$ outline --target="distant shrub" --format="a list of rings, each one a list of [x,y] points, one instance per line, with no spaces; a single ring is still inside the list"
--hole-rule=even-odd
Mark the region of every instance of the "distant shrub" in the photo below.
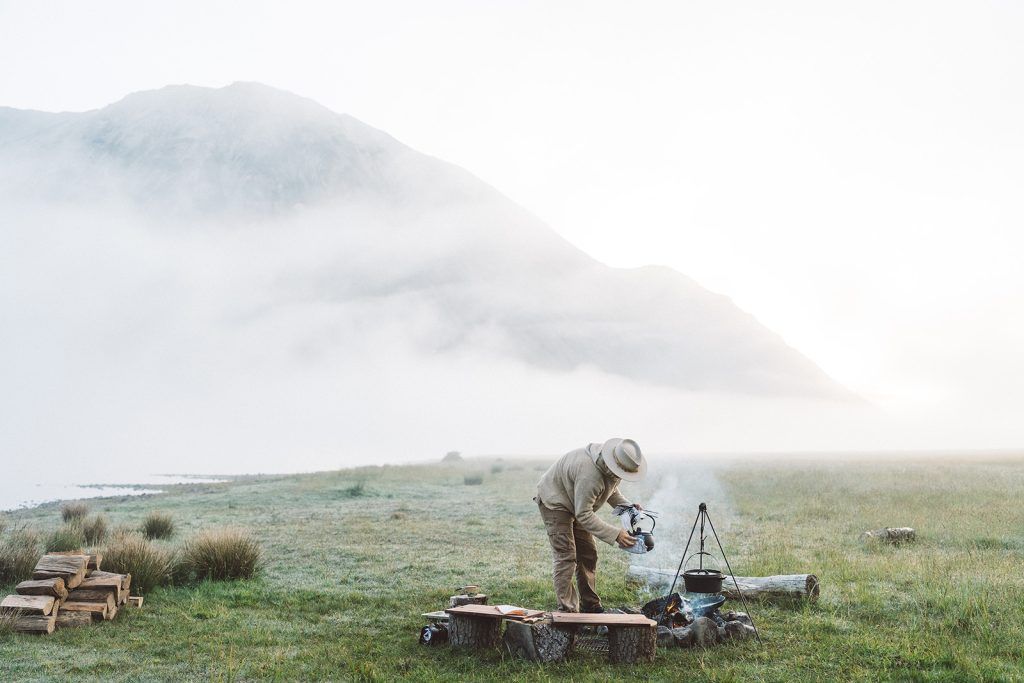
[[[491,467],[491,473],[494,474],[498,474],[504,471],[504,466],[499,464],[496,464]]]
[[[228,528],[205,531],[185,543],[181,553],[182,571],[195,580],[235,580],[252,578],[260,570],[262,563],[262,550],[257,540],[244,530]]]
[[[171,579],[173,557],[171,553],[154,545],[150,540],[136,532],[113,534],[103,552],[103,570],[118,573],[130,573],[132,577],[132,594],[143,594],[152,591],[155,587],[168,584]]]
[[[62,552],[80,550],[84,548],[86,540],[82,525],[79,523],[68,523],[51,533],[46,540],[45,547],[46,552]]]
[[[481,485],[483,482],[483,475],[465,475],[464,478],[464,485]]]
[[[72,501],[62,504],[60,508],[62,520],[67,523],[81,520],[89,513],[89,506],[85,503],[81,501]]]
[[[390,519],[395,520],[402,520],[407,518],[407,513],[403,511],[395,511],[390,514]]]
[[[9,532],[6,536],[0,537],[0,585],[10,584],[31,578],[32,573],[42,554],[40,538],[35,532],[24,529],[17,529]]]
[[[442,463],[457,463],[463,461],[460,451],[449,451],[442,459]]]
[[[167,539],[173,536],[174,532],[174,523],[172,517],[168,514],[156,511],[148,513],[142,524],[142,531],[148,539]]]
[[[361,497],[366,494],[364,482],[357,482],[357,483],[343,490],[342,493],[347,497]]]
[[[104,541],[108,532],[108,524],[105,516],[97,514],[97,515],[84,521],[81,526],[84,535],[85,541],[90,546],[98,544]]]

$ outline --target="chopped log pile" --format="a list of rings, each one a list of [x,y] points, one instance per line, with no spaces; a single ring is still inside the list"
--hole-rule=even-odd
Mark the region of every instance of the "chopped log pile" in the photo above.
[[[42,557],[37,564],[30,580],[23,581],[16,586],[16,594],[5,597],[0,603],[0,612],[15,614],[14,628],[18,633],[51,634],[55,629],[91,625],[94,621],[112,621],[124,605],[142,606],[141,598],[130,599],[131,575],[100,571],[103,556],[81,553],[51,553]]]

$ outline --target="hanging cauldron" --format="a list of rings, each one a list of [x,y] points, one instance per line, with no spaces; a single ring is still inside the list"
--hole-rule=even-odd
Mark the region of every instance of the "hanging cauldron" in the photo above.
[[[685,570],[682,574],[686,591],[692,593],[720,593],[725,576],[720,570],[702,568],[702,557],[701,560],[701,566],[696,569],[691,569]],[[689,557],[706,555],[712,557],[709,553],[701,551]]]

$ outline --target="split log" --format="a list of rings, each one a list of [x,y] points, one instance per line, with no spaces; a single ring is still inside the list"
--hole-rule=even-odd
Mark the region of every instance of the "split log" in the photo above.
[[[503,640],[503,644],[510,654],[535,662],[562,662],[573,652],[576,631],[574,627],[562,628],[555,626],[549,619],[530,624],[510,620],[506,624]]]
[[[654,624],[649,626],[639,625],[619,625],[608,627],[609,663],[626,663],[653,662],[655,658],[657,639],[657,628]]]
[[[114,575],[112,576],[91,576],[83,580],[78,587],[79,590],[100,590],[112,593],[115,604],[120,604],[122,597],[122,589],[123,581],[121,575]],[[73,595],[75,591],[70,594]]]
[[[26,633],[42,635],[47,635],[52,634],[55,628],[56,615],[51,614],[46,616],[42,615],[27,615],[16,618],[13,625],[15,631],[22,633]]]
[[[93,621],[92,613],[84,612],[61,610],[56,615],[56,629],[83,627],[90,625]]]
[[[16,613],[22,615],[34,615],[49,616],[53,611],[55,598],[51,596],[19,595],[9,595],[0,602],[0,612],[9,613]]]
[[[735,577],[744,598],[766,600],[789,600],[793,599],[815,601],[819,597],[820,585],[818,578],[812,574],[794,574],[763,577]],[[631,565],[627,571],[627,580],[650,588],[655,591],[664,591],[668,589],[676,575],[675,570],[664,570]],[[722,594],[731,599],[737,600],[740,596],[736,591],[732,578],[727,576],[723,584]],[[676,586],[683,584],[681,577]]]
[[[108,613],[109,612],[108,603],[80,602],[68,601],[63,603],[60,609],[60,613],[69,612],[84,612],[89,613],[94,621],[109,620]]]
[[[914,529],[909,527],[889,527],[881,529],[867,531],[862,534],[862,538],[869,540],[880,540],[895,545],[913,542],[916,538],[916,533]]]
[[[127,599],[127,604],[132,607],[137,608],[141,608],[143,604],[144,598],[141,596],[132,596]]]
[[[108,605],[108,609],[114,609],[117,605],[113,593],[109,591],[98,589],[76,589],[69,594],[68,601],[75,602],[103,603]]]
[[[89,554],[77,549],[76,551],[61,551],[48,553],[52,555],[75,556],[83,556],[87,558],[87,576],[89,572],[99,570],[102,563],[102,555],[98,553]]]
[[[52,579],[23,581],[16,586],[16,592],[21,595],[33,595],[50,596],[62,600],[67,597],[68,592],[63,579],[58,577]]]
[[[496,646],[500,640],[502,619],[496,618],[472,616],[450,612],[448,625],[449,643],[454,647],[487,648]]]
[[[90,578],[106,578],[119,577],[121,580],[121,591],[126,594],[130,592],[132,577],[130,573],[122,574],[104,571],[94,571],[90,576]]]
[[[37,564],[32,576],[32,580],[42,580],[54,578],[62,578],[69,590],[75,588],[84,580],[87,570],[88,555],[69,555],[47,554],[42,557]]]

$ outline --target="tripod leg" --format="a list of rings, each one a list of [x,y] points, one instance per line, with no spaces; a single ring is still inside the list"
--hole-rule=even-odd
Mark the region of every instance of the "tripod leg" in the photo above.
[[[697,517],[694,522],[678,567],[670,588],[668,595],[672,595],[675,586],[677,582],[687,555],[688,548],[692,540],[692,537],[696,528],[698,520],[700,519],[701,513],[699,512]],[[666,603],[665,612],[667,613],[668,606]]]
[[[732,570],[726,554],[709,516],[707,520],[716,541],[724,559],[728,570],[737,592],[740,596],[744,608],[750,620],[759,644],[764,645],[761,639],[752,615]]]

